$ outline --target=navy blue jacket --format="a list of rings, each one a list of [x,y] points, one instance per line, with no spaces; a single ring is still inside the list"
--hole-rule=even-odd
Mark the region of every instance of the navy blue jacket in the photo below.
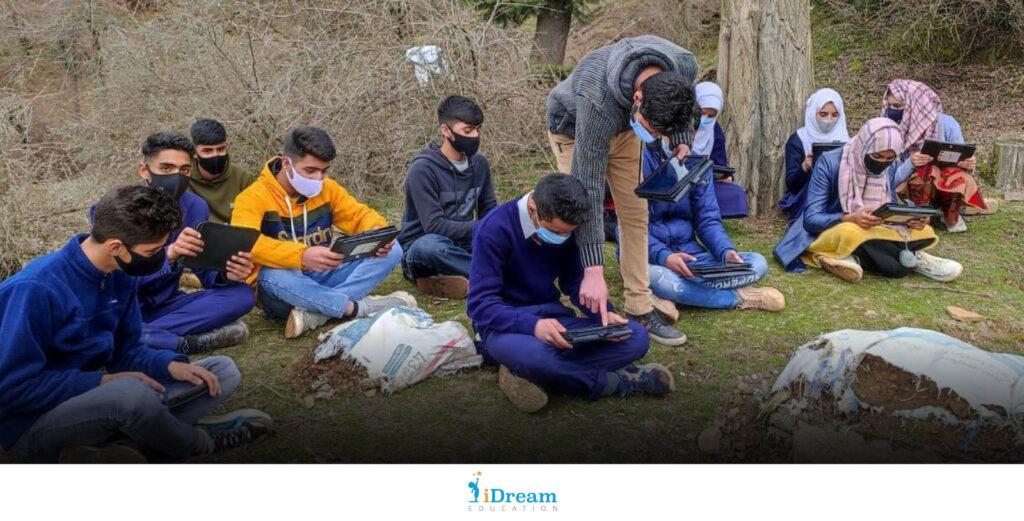
[[[712,150],[709,156],[715,166],[725,167],[729,166],[728,158],[726,150],[726,138],[723,130],[717,121],[714,123],[714,133]]]
[[[704,183],[693,187],[678,203],[672,203],[652,200],[648,202],[649,214],[649,224],[648,253],[649,263],[663,266],[668,256],[679,251],[695,255],[709,250],[717,259],[724,260],[725,252],[735,248],[723,227],[720,209],[713,184],[713,172],[709,170]],[[652,174],[664,159],[661,151],[644,146],[643,161],[643,174],[645,179]]]
[[[804,271],[806,267],[799,257],[820,234],[840,222],[844,214],[838,192],[838,173],[843,151],[842,148],[823,153],[813,167],[811,177],[807,187],[806,201],[802,212],[793,220],[782,239],[775,248],[774,255],[787,271],[794,272]],[[892,197],[891,202],[896,202],[896,192],[894,184],[896,170],[895,164],[887,170]]]
[[[802,140],[795,131],[790,137],[785,146],[785,194],[779,202],[780,209],[789,214],[791,220],[795,218],[801,211],[805,202],[807,186],[811,176],[811,172],[804,172],[802,165],[805,157]]]

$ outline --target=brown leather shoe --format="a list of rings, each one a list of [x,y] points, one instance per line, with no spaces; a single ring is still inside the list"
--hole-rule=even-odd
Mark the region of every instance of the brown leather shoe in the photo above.
[[[775,312],[780,311],[785,308],[785,297],[781,292],[774,288],[767,287],[763,288],[746,287],[737,289],[737,291],[740,301],[737,309],[757,309]]]

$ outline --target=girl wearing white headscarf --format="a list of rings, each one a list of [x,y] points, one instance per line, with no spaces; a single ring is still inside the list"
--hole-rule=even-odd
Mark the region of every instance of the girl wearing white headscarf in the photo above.
[[[785,147],[786,192],[779,204],[783,211],[789,214],[791,221],[799,214],[803,207],[812,167],[812,147],[813,143],[848,142],[849,136],[842,98],[834,89],[824,88],[817,91],[809,97],[805,105],[804,126],[791,135]]]

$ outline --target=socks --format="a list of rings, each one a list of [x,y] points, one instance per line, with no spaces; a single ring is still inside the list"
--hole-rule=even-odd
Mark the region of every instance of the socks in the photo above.
[[[360,308],[359,301],[356,300],[352,300],[353,310],[351,314],[345,316],[345,318],[359,318],[360,316],[359,312]]]
[[[603,396],[611,396],[616,394],[620,383],[621,377],[615,372],[608,371],[610,372],[606,372],[606,382],[601,394]]]

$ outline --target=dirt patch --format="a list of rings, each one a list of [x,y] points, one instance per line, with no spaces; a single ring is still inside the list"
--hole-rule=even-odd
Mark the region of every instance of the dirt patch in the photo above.
[[[369,377],[365,368],[353,360],[342,360],[340,356],[324,360],[318,363],[314,363],[313,352],[314,348],[308,348],[291,368],[289,379],[296,392],[305,397],[322,398],[330,398],[340,394],[375,394],[379,388],[379,383]]]
[[[719,462],[766,463],[789,461],[789,448],[785,439],[771,434],[767,415],[762,412],[776,374],[758,374],[739,379],[732,390],[726,395],[722,405],[711,424],[698,435],[696,442],[699,450],[706,457]]]
[[[939,389],[935,382],[926,376],[916,376],[889,364],[879,357],[866,354],[856,369],[856,380],[853,385],[854,392],[862,402],[881,408],[881,413],[887,415],[897,410],[909,410],[927,406],[933,406],[946,409],[962,420],[970,418],[974,414],[969,404],[950,389]]]

